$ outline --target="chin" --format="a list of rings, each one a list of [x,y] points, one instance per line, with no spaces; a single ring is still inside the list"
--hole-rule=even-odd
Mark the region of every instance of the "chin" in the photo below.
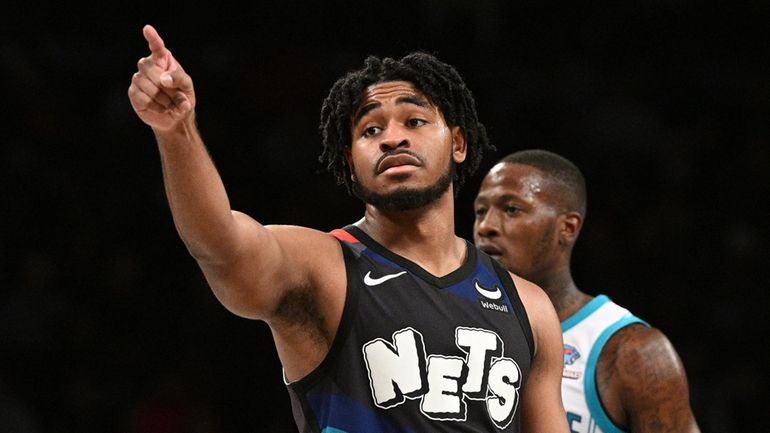
[[[512,265],[511,265],[507,262],[501,261],[501,262],[506,269],[520,277],[525,278],[524,276],[525,272],[519,267]]]
[[[425,187],[401,185],[391,191],[386,193],[376,192],[365,187],[358,183],[353,184],[353,191],[356,196],[366,203],[382,209],[393,211],[405,211],[418,209],[433,203],[443,196],[450,189],[452,177],[448,175],[441,177],[435,184]]]

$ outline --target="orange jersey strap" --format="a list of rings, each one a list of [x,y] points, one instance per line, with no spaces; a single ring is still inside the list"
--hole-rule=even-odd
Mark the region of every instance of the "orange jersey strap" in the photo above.
[[[359,243],[358,239],[348,232],[342,229],[335,229],[328,233],[336,238],[342,241],[349,243]]]

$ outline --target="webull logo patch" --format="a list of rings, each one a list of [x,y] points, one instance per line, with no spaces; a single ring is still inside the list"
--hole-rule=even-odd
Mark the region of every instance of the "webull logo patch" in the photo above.
[[[509,309],[507,305],[479,299],[479,302],[482,308],[493,311],[496,311],[505,313],[509,313]]]

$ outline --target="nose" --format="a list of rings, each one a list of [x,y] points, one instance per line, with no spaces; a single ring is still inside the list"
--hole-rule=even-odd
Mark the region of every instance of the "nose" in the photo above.
[[[482,215],[477,215],[475,221],[475,232],[480,237],[491,237],[499,235],[499,215],[494,209],[490,209]]]
[[[380,148],[382,152],[392,151],[402,147],[409,147],[409,141],[403,128],[399,127],[396,122],[392,122],[383,132],[381,137]]]

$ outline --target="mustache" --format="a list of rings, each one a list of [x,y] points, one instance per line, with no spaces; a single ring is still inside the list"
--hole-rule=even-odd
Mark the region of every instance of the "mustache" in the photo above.
[[[381,163],[384,159],[388,157],[397,155],[406,154],[411,156],[417,159],[421,164],[425,165],[423,158],[419,155],[407,149],[393,149],[395,150],[390,150],[383,153],[374,164],[374,168],[375,174],[377,171],[377,167],[379,167]]]

